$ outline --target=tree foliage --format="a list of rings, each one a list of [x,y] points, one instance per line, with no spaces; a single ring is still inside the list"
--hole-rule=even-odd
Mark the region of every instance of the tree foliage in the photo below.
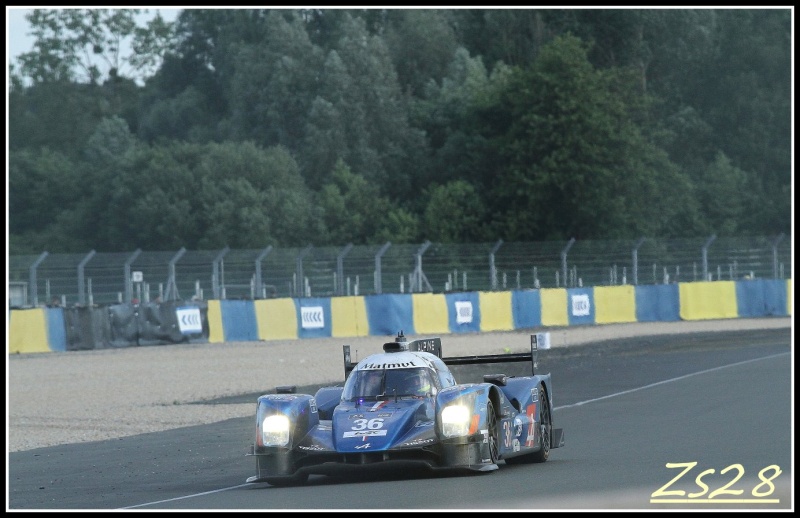
[[[324,245],[515,240],[618,239],[790,233],[792,224],[791,59],[792,26],[790,9],[186,9],[173,24],[157,16],[142,24],[138,9],[34,9],[29,17],[35,48],[11,64],[8,103],[10,253],[116,250]]]

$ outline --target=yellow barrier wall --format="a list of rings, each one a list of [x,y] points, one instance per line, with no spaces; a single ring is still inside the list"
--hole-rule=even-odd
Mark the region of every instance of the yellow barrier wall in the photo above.
[[[567,309],[567,293],[566,289],[560,288],[545,288],[540,291],[541,309],[541,321],[543,326],[565,326],[569,324]]]
[[[631,285],[622,285],[620,286],[603,286],[594,288],[595,320],[595,324],[620,323],[637,322],[636,315],[635,287]]]
[[[363,296],[350,296],[346,297],[335,297],[331,298],[331,320],[332,324],[331,333],[333,337],[357,337],[369,335],[369,328],[365,300]]]
[[[704,281],[700,282],[679,283],[680,316],[684,320],[692,320],[738,318],[738,309],[735,286],[735,281]]]
[[[512,310],[512,296],[511,292],[479,292],[479,305],[481,316],[481,324],[480,328],[482,332],[493,331],[505,331],[514,329]]]
[[[46,317],[44,308],[33,308],[35,309],[16,310],[10,311],[9,334],[9,353],[22,353],[51,352],[48,341],[47,330]]]
[[[444,294],[437,294],[426,293],[422,294],[412,294],[412,301],[413,320],[416,334],[446,334],[450,333],[449,326],[449,317],[446,298]]]
[[[787,281],[787,313],[790,317],[791,316],[793,311],[792,302],[793,298],[792,297],[792,280],[790,279],[788,280]]]
[[[222,343],[225,341],[224,332],[224,328],[222,323],[221,304],[219,300],[208,300],[208,309],[207,314],[209,329],[209,343]]]
[[[297,312],[294,299],[290,298],[278,298],[276,299],[256,300],[254,303],[259,338],[263,340],[292,339],[298,338],[298,329]]]

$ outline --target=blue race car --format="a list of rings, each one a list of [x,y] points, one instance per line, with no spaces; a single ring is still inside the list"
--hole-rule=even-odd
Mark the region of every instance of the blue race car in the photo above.
[[[539,463],[548,460],[550,450],[564,445],[564,431],[553,426],[551,375],[534,373],[537,363],[538,345],[545,335],[531,335],[531,352],[442,358],[441,338],[428,338],[408,341],[401,331],[393,342],[384,343],[383,353],[371,355],[355,364],[351,362],[350,346],[343,345],[345,385],[321,388],[315,395],[295,394],[295,387],[278,387],[277,393],[259,396],[257,404],[255,441],[251,454],[256,459],[256,474],[246,482],[266,482],[272,485],[294,485],[306,482],[310,474],[331,474],[377,464],[419,465],[431,468],[484,472],[498,469],[498,463]],[[531,362],[531,375],[519,377],[496,374],[483,375],[483,383],[457,384],[448,365],[483,364],[521,361]]]

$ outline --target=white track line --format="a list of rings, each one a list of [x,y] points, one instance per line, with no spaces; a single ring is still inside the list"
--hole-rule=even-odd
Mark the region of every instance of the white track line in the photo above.
[[[623,391],[616,393],[584,401],[578,402],[573,404],[554,407],[553,411],[580,406],[590,403],[610,398],[643,390],[660,385],[677,381],[694,376],[745,364],[766,359],[768,359],[791,354],[787,352],[760,358],[751,359],[727,365],[717,367],[665,380],[640,387]]]

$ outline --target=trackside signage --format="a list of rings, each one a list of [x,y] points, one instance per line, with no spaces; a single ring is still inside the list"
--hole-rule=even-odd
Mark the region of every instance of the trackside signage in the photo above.
[[[322,306],[315,306],[311,307],[301,307],[301,323],[303,329],[317,329],[324,328],[324,312]]]
[[[473,319],[473,307],[471,301],[455,301],[456,319],[457,324],[467,324],[472,323]]]
[[[590,302],[588,294],[580,294],[578,295],[571,295],[572,316],[590,316]]]
[[[191,334],[202,333],[202,320],[199,308],[197,307],[180,307],[176,309],[176,316],[181,334]]]

